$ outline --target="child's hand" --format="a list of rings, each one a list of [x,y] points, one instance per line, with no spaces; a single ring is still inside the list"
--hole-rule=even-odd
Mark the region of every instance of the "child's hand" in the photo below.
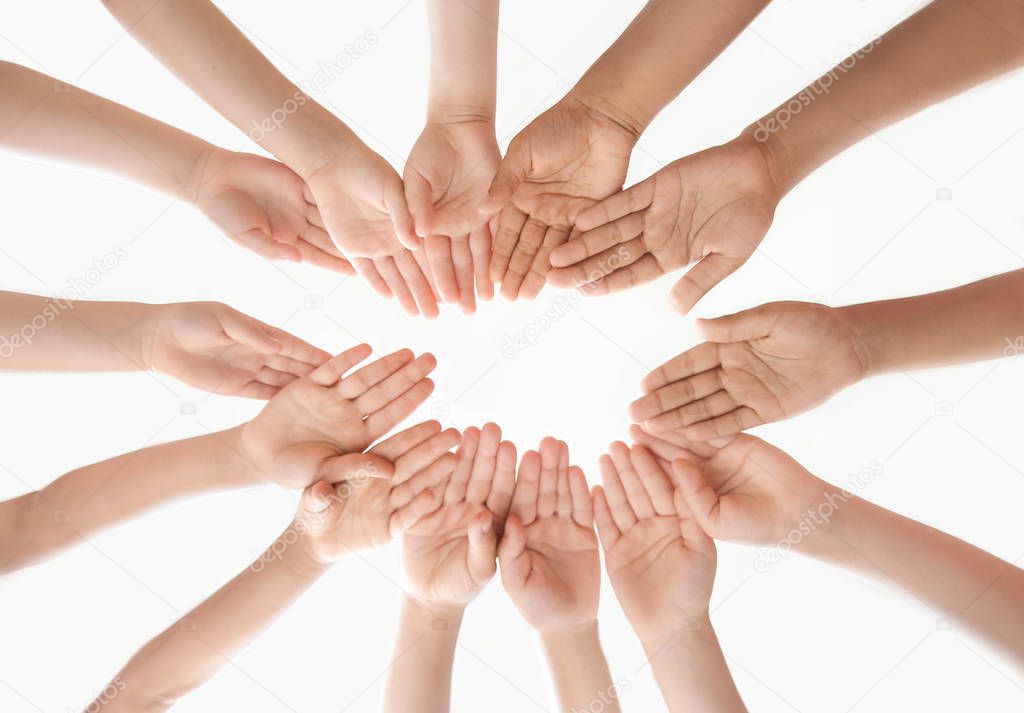
[[[671,299],[678,312],[687,313],[704,294],[747,261],[770,227],[779,196],[761,148],[750,138],[718,146],[670,163],[651,177],[579,213],[574,226],[582,234],[551,253],[552,274],[549,281],[558,286],[583,286],[594,295],[625,289],[697,262],[674,286]]]
[[[813,475],[782,451],[753,436],[742,434],[727,438],[720,448],[704,443],[690,443],[676,432],[666,432],[662,438],[654,437],[635,426],[630,431],[632,438],[645,446],[661,460],[663,469],[670,463],[675,482],[686,506],[704,531],[713,538],[744,544],[770,546],[778,544],[810,517],[809,511],[820,506],[836,488]]]
[[[419,424],[395,435],[377,445],[367,453],[341,457],[361,467],[343,481],[335,483],[320,481],[307,489],[307,499],[312,502],[312,507],[303,506],[304,516],[301,521],[310,534],[313,555],[319,562],[332,562],[349,553],[382,546],[422,517],[437,508],[440,499],[433,487],[450,477],[455,464],[455,456],[448,451],[459,442],[459,433],[453,429],[442,431],[436,420]],[[393,463],[394,473],[390,478],[382,477],[371,459]]]
[[[402,180],[388,162],[367,148],[350,149],[341,159],[328,162],[308,177],[309,197],[317,206],[325,228],[342,254],[351,259],[355,268],[382,297],[395,297],[409,314],[433,317],[438,315],[436,297],[427,278],[409,247],[420,247],[421,241],[414,235],[412,218],[408,211]]]
[[[503,585],[522,615],[536,629],[543,632],[574,627],[592,621],[597,615],[600,584],[600,565],[594,526],[592,501],[583,472],[575,466],[570,467],[568,449],[565,443],[546,437],[541,443],[540,452],[530,451],[525,454],[519,468],[511,509],[498,552]]]
[[[685,352],[649,373],[642,383],[645,396],[631,404],[630,416],[652,434],[678,428],[690,440],[703,441],[729,435],[761,424],[781,420],[818,405],[837,392],[861,379],[867,370],[865,360],[860,356],[854,334],[829,306],[800,302],[779,302],[711,320],[702,320],[697,324],[709,341]]]
[[[502,283],[501,294],[510,299],[535,297],[544,286],[552,250],[566,241],[578,215],[585,209],[621,189],[636,135],[603,113],[572,98],[566,98],[539,116],[513,139],[501,164],[482,209],[489,213],[501,212],[495,233],[490,273],[493,281]]]
[[[643,446],[629,447],[618,441],[600,461],[603,489],[596,486],[594,494],[595,516],[609,578],[628,619],[645,645],[670,639],[693,622],[706,621],[716,568],[716,550],[713,543],[677,495],[665,467]]]
[[[288,384],[307,375],[330,358],[329,354],[282,330],[270,326],[220,303],[210,302],[189,302],[147,306],[141,332],[141,358],[146,367],[212,393],[263,399],[272,397]]]
[[[306,376],[291,383],[272,399],[256,417],[241,428],[240,451],[263,475],[289,488],[303,488],[319,480],[334,482],[338,479],[335,470],[341,456],[362,451],[414,411],[433,391],[433,383],[426,376],[437,366],[434,357],[427,353],[415,359],[408,349],[381,358],[346,376],[347,372],[370,355],[371,347],[361,344],[334,357]]]
[[[299,176],[279,162],[252,154],[225,151],[215,148],[204,154],[197,182],[199,188],[195,199],[198,207],[234,241],[268,259],[300,261],[345,274],[353,274],[352,265],[343,258],[323,228],[323,223],[315,204],[308,200],[305,184]]]
[[[465,431],[457,454],[458,462],[446,485],[438,493],[441,501],[438,508],[405,531],[401,542],[407,583],[411,594],[421,601],[437,606],[462,608],[474,598],[494,574],[497,536],[507,514],[513,492],[516,452],[513,443],[501,441],[501,429],[494,424],[487,424],[482,429],[470,428]]]
[[[488,225],[473,231],[468,239],[452,239],[439,235],[430,235],[424,238],[424,249],[415,254],[424,253],[426,269],[437,294],[447,301],[458,301],[463,312],[470,315],[476,311],[476,296],[485,301],[494,298],[494,286],[489,277],[489,265],[491,254],[491,233]]]

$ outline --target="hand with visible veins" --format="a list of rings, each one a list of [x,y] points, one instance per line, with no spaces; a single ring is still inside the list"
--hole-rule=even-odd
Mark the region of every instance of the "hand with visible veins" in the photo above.
[[[630,405],[630,416],[652,434],[678,429],[691,441],[704,441],[731,435],[755,426],[787,418],[825,402],[831,396],[864,377],[868,366],[865,350],[840,311],[823,305],[799,302],[778,302],[714,319],[697,321],[707,341],[677,356],[648,374],[641,385],[646,395]]]
[[[549,259],[552,251],[567,240],[578,216],[590,206],[620,190],[625,179],[629,158],[638,134],[606,113],[570,94],[534,120],[513,139],[500,165],[482,209],[487,216],[500,212],[494,239],[490,271],[491,280],[501,283],[501,294],[508,299],[536,297],[543,287],[551,265]]]
[[[551,283],[559,287],[576,286],[591,294],[603,294],[633,287],[696,262],[673,288],[671,298],[675,309],[686,314],[707,292],[744,263],[760,243],[771,224],[781,193],[776,189],[762,146],[752,139],[742,138],[672,162],[645,180],[580,212],[574,223],[577,235],[551,253]]]
[[[513,492],[516,455],[514,443],[501,440],[501,429],[489,422],[481,429],[467,428],[456,455],[457,462],[450,478],[438,491],[439,502],[435,510],[422,518],[405,532],[402,539],[403,561],[409,593],[418,600],[431,607],[463,609],[495,574],[497,539],[502,530]]]
[[[415,358],[410,350],[402,350],[381,358],[351,373],[347,373],[371,354],[371,347],[359,345],[337,355],[304,377],[288,385],[251,421],[240,428],[239,449],[262,475],[287,487],[305,487],[319,480],[333,482],[334,465],[346,454],[363,450],[413,412],[433,391],[433,382],[426,377],[436,367],[436,360],[428,353]]]

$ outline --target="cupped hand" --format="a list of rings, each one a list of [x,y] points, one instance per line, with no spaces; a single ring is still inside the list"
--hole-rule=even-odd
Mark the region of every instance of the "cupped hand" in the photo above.
[[[501,294],[508,299],[535,297],[543,288],[550,266],[549,258],[553,250],[569,238],[571,228],[583,210],[621,189],[637,134],[601,111],[569,96],[536,118],[511,141],[482,209],[486,214],[500,213],[494,239],[490,273],[493,282],[501,282]]]
[[[148,306],[142,329],[141,356],[146,367],[212,393],[263,399],[272,397],[289,384],[308,375],[330,358],[329,354],[282,330],[270,326],[220,303],[212,302],[187,302]]]
[[[523,616],[535,629],[543,632],[574,627],[592,621],[597,615],[600,584],[600,566],[591,497],[582,470],[569,464],[568,446],[552,438],[544,438],[539,451],[530,451],[525,454],[520,465],[510,512],[498,552],[502,579],[505,589]]]
[[[240,433],[240,451],[264,477],[290,488],[306,487],[319,480],[334,482],[337,464],[343,455],[365,450],[373,441],[389,431],[422,404],[433,390],[433,383],[427,376],[437,364],[430,353],[415,358],[410,350],[402,350],[381,358],[351,373],[347,373],[371,354],[371,347],[360,344],[330,359],[306,376],[291,383],[272,399],[256,417],[242,427]]]
[[[676,633],[706,619],[717,564],[716,547],[676,492],[665,465],[643,446],[628,447],[617,441],[600,461],[603,486],[594,488],[595,517],[609,577],[616,595],[631,625],[645,644],[670,638]]]
[[[741,266],[757,248],[771,225],[779,196],[762,148],[752,139],[741,139],[674,161],[643,181],[581,212],[575,221],[577,236],[551,253],[551,283],[558,286],[574,285],[594,295],[623,290],[694,263],[672,289],[671,299],[678,312],[686,313],[712,288]]]
[[[402,555],[408,591],[419,600],[437,606],[462,608],[474,598],[495,573],[496,543],[510,505],[514,483],[516,451],[512,443],[501,440],[501,428],[489,422],[482,429],[466,428],[457,455],[457,463],[447,483],[437,489],[439,504],[433,512],[421,518],[404,532],[402,539]]]
[[[323,223],[316,205],[311,200],[303,180],[284,164],[257,155],[212,148],[200,159],[201,168],[195,200],[197,207],[231,239],[267,259],[303,262],[344,274],[353,274],[353,267],[341,254],[323,228]]]
[[[824,305],[799,302],[778,302],[711,320],[699,320],[698,325],[708,341],[673,358],[647,375],[641,385],[646,395],[630,405],[630,416],[652,434],[679,429],[688,440],[701,441],[727,436],[765,423],[782,420],[823,403],[837,392],[863,378],[867,366],[852,330],[844,323],[839,312]]]

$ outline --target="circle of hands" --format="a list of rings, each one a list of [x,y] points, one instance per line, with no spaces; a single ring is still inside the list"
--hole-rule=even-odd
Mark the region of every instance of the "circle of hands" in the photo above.
[[[497,291],[507,299],[533,299],[547,283],[596,295],[622,290],[691,266],[671,291],[672,304],[683,313],[748,259],[769,229],[779,197],[762,145],[747,137],[678,160],[623,191],[630,156],[638,138],[636,131],[570,94],[532,121],[512,139],[502,157],[490,116],[467,115],[429,121],[408,155],[402,176],[383,158],[359,142],[339,160],[327,160],[304,180],[281,163],[254,155],[213,149],[199,162],[196,204],[232,240],[266,258],[303,262],[347,275],[358,273],[382,298],[395,298],[408,314],[437,317],[440,303],[458,304],[465,313],[474,313],[478,300],[490,300]]]

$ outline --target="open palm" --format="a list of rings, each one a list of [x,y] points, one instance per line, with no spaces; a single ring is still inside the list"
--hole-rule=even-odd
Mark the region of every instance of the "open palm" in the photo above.
[[[630,288],[696,262],[673,288],[672,299],[677,310],[686,314],[704,294],[748,260],[770,227],[779,198],[763,152],[754,142],[737,142],[715,147],[675,161],[643,181],[600,202],[579,214],[575,225],[580,234],[551,254],[551,263],[556,269],[549,278],[557,286],[582,285],[594,295]]]

